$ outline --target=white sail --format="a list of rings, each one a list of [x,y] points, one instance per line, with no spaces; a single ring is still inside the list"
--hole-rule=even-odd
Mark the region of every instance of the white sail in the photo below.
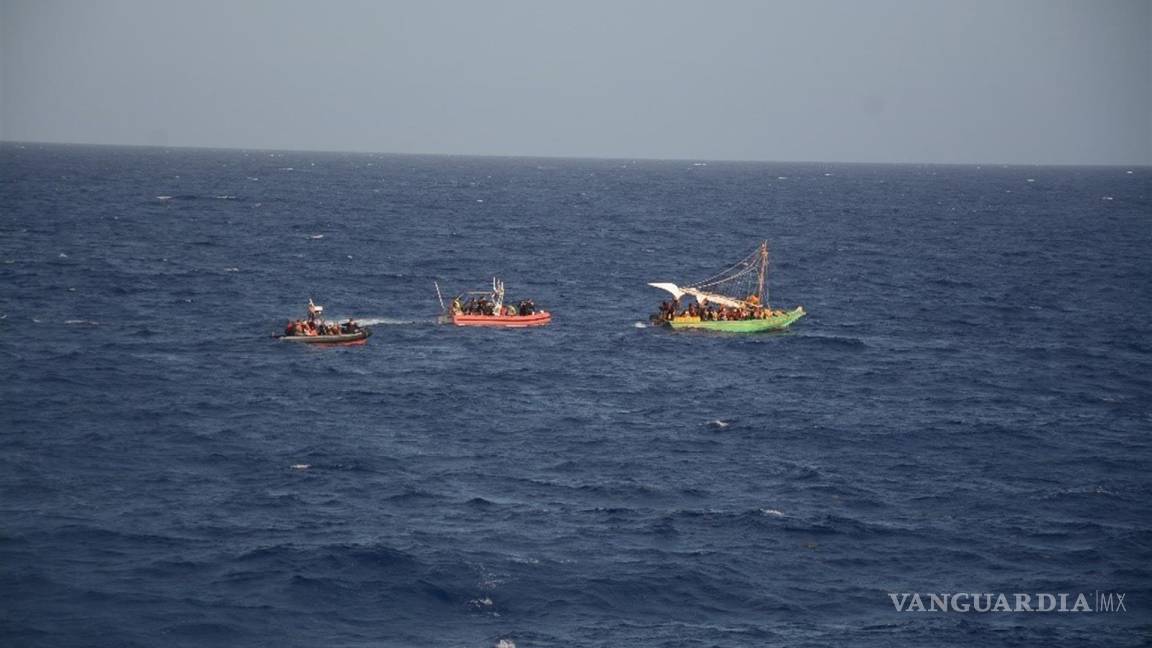
[[[715,293],[711,293],[692,288],[685,288],[683,293],[691,295],[696,298],[699,303],[703,304],[714,304],[731,307],[742,308],[748,305],[746,301],[735,299]]]
[[[670,292],[678,301],[685,293],[680,287],[673,283],[649,283],[648,285]]]
[[[739,299],[735,299],[721,294],[709,292],[690,287],[680,287],[673,283],[649,283],[648,285],[664,290],[672,294],[677,300],[681,299],[685,295],[689,295],[695,298],[700,304],[713,304],[738,308],[743,308],[748,303]]]

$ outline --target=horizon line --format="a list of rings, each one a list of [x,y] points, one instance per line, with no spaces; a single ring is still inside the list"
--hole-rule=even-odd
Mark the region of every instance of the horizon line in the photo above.
[[[511,159],[568,160],[651,162],[699,162],[725,164],[819,164],[842,165],[931,166],[1059,167],[1066,168],[1089,167],[1121,167],[1144,168],[1152,167],[1152,163],[1066,163],[996,162],[952,162],[918,161],[889,162],[877,161],[789,160],[683,157],[664,158],[637,156],[599,156],[479,153],[429,153],[395,152],[348,149],[312,149],[174,145],[105,143],[40,140],[12,140],[0,138],[0,144],[21,145],[79,146],[113,148],[167,149],[213,151],[234,151],[270,153],[305,153],[371,155],[407,157],[484,158]]]

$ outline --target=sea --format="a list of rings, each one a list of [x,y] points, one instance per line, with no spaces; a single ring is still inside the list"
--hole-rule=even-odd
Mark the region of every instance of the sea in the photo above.
[[[0,147],[0,645],[16,647],[260,646],[361,647],[1137,646],[1152,643],[1152,168],[898,165],[516,158],[6,144]],[[768,240],[770,304],[809,312],[785,333],[747,335],[668,330],[648,324],[664,294],[648,282],[689,282],[713,275],[752,251]],[[485,288],[504,279],[509,299],[530,298],[554,315],[550,327],[514,331],[438,325],[439,298]],[[355,318],[374,332],[363,346],[321,348],[276,340],[288,320],[303,317],[310,297],[332,318]],[[961,610],[929,606],[930,595],[1005,595],[1013,609]],[[1068,595],[1065,611],[1020,610],[1015,595]],[[1082,593],[1092,610],[1070,609]]]

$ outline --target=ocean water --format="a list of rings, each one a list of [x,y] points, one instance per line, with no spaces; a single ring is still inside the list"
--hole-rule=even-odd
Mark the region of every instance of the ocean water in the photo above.
[[[0,551],[0,644],[7,646],[419,646],[647,646],[1145,645],[1152,633],[1152,169],[863,165],[472,158],[2,144],[0,148]],[[750,251],[762,238],[771,241],[771,303],[810,312],[788,333],[747,336],[674,332],[645,326],[663,294],[645,284],[707,277]],[[1114,613],[897,612],[889,592],[1091,593],[1125,592],[1126,611]],[[494,275],[554,314],[553,326],[532,330],[470,330],[436,325],[435,280],[449,293],[484,287]],[[305,348],[272,339],[311,297],[334,315],[373,324],[374,336],[362,347]]]

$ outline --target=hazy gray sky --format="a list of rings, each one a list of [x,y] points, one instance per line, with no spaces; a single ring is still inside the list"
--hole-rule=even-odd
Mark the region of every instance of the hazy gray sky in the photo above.
[[[1152,0],[1050,0],[688,1],[576,0],[359,2],[96,0],[0,0],[0,139],[190,146],[516,155],[771,160],[1152,164]]]

